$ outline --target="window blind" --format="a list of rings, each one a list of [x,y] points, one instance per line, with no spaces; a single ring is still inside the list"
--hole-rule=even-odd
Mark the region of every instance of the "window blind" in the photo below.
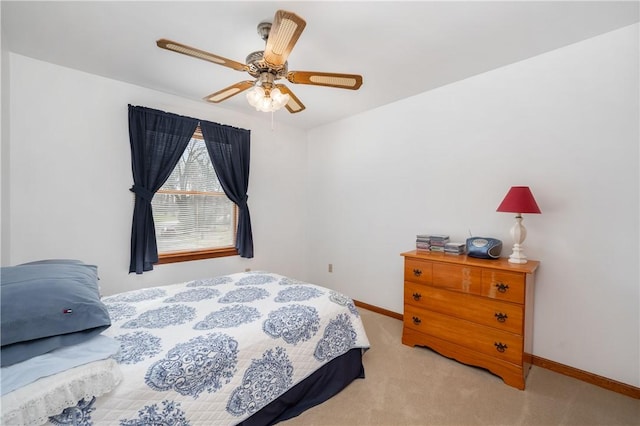
[[[215,173],[204,142],[198,129],[169,178],[154,197],[152,203],[158,249],[159,254],[174,252],[199,250],[216,248],[233,247],[235,243],[236,220],[236,206],[226,196]]]

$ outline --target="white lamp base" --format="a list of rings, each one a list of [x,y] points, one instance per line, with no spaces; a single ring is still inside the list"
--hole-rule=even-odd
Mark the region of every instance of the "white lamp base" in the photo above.
[[[514,244],[512,251],[513,249],[513,251],[508,260],[510,263],[514,263],[521,264],[527,263],[527,258],[522,251],[521,246],[520,244]]]
[[[516,222],[513,226],[510,231],[511,236],[514,242],[513,251],[508,260],[510,263],[514,263],[521,264],[527,263],[527,258],[524,254],[522,248],[522,244],[526,237],[526,230],[522,223],[523,218],[519,212],[515,218]]]

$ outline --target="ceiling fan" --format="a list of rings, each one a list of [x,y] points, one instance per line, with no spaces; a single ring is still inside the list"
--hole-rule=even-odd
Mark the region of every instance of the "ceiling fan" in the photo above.
[[[289,71],[287,59],[306,25],[305,20],[290,11],[278,10],[275,14],[273,22],[264,21],[258,24],[258,33],[266,43],[264,51],[253,52],[248,55],[244,64],[198,49],[166,39],[157,40],[158,47],[201,59],[239,71],[246,71],[256,79],[239,82],[209,95],[204,98],[208,102],[218,103],[248,89],[253,88],[247,95],[248,103],[262,111],[273,111],[283,106],[291,113],[298,113],[306,108],[287,86],[276,82],[284,78],[291,83],[313,85],[356,90],[362,85],[362,76],[354,74],[347,74],[309,71]]]

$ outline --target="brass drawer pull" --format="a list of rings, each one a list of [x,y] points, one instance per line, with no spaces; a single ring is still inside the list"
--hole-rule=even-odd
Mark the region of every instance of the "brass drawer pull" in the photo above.
[[[422,297],[421,294],[416,292],[412,295],[414,300],[417,301],[419,301],[421,298]]]
[[[418,317],[414,316],[413,315],[412,320],[415,326],[416,325],[420,325],[421,323],[421,319]]]
[[[495,346],[497,351],[503,353],[508,349],[508,347],[507,345],[500,342],[494,342],[494,346]]]
[[[506,293],[509,288],[509,286],[508,284],[500,283],[496,283],[495,286],[496,287],[498,292],[502,293]]]
[[[419,277],[422,275],[422,271],[419,269],[413,269],[413,272],[414,276]]]
[[[506,314],[499,312],[497,313],[494,314],[494,315],[497,321],[501,323],[504,323],[508,317],[507,314]]]

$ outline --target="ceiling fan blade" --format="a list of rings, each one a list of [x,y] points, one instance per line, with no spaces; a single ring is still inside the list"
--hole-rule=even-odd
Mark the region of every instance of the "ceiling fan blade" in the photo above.
[[[359,89],[363,81],[362,76],[354,74],[327,73],[323,72],[301,71],[291,71],[287,73],[286,79],[292,83],[324,86],[347,89],[355,90]]]
[[[242,81],[221,90],[217,92],[211,94],[203,98],[205,100],[209,102],[218,103],[227,99],[233,96],[254,86],[254,81]]]
[[[161,39],[156,41],[158,47],[204,60],[240,71],[245,71],[248,69],[247,65],[192,47],[166,39]]]
[[[276,84],[275,86],[284,94],[288,94],[290,98],[288,102],[285,106],[287,110],[291,113],[295,113],[303,111],[306,108],[288,87],[282,84]]]
[[[278,10],[275,15],[269,34],[264,52],[264,60],[269,64],[276,67],[284,65],[290,53],[306,25],[306,21],[294,13],[282,10]]]

